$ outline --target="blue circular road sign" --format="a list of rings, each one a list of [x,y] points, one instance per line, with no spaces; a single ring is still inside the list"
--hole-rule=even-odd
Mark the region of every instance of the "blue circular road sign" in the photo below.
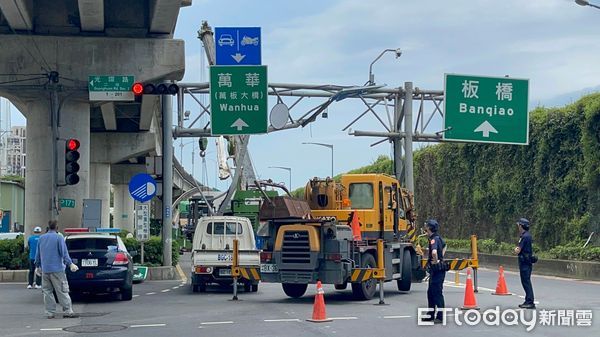
[[[133,176],[128,185],[130,194],[134,200],[141,202],[145,202],[151,200],[155,196],[157,188],[155,181],[150,175],[143,173]]]

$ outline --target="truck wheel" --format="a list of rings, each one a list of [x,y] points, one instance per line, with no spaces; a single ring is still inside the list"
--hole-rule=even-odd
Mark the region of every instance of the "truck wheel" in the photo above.
[[[307,290],[308,284],[297,284],[283,283],[282,285],[284,293],[288,296],[294,298],[299,298],[303,296]]]
[[[346,282],[345,282],[341,284],[335,284],[334,286],[336,290],[343,290],[347,289],[347,287],[348,283]]]
[[[368,300],[372,299],[376,291],[377,283],[375,279],[370,279],[361,283],[352,283],[352,289],[353,295],[355,299],[362,300]],[[376,268],[376,264],[375,259],[370,253],[366,253],[363,257],[362,261],[361,268]]]
[[[401,279],[397,279],[397,287],[399,291],[410,291],[412,278],[412,261],[410,252],[407,250],[403,252],[403,257],[401,269]]]
[[[258,290],[258,283],[256,284],[252,284],[251,288],[251,292],[257,292]]]
[[[198,285],[192,285],[192,292],[194,293],[198,292],[199,288],[198,290]]]

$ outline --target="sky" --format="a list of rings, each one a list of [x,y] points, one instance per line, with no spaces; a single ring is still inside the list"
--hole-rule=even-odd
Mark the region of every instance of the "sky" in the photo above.
[[[573,0],[435,0],[431,1],[383,0],[224,1],[206,0],[192,0],[192,6],[181,9],[174,38],[184,39],[186,46],[186,72],[183,82],[205,82],[208,73],[201,43],[196,34],[204,19],[213,27],[262,27],[262,63],[268,66],[269,82],[353,85],[363,85],[368,79],[369,64],[385,48],[400,48],[403,53],[397,60],[392,54],[385,54],[374,66],[375,81],[392,88],[402,86],[408,80],[421,89],[443,90],[444,73],[472,74],[490,76],[506,76],[529,79],[530,106],[561,104],[575,100],[582,94],[597,90],[600,84],[600,67],[596,66],[600,49],[600,10],[576,5]],[[288,183],[288,172],[268,166],[292,167],[292,188],[302,187],[311,177],[331,175],[331,151],[327,148],[301,144],[303,142],[318,142],[334,144],[334,174],[372,163],[380,155],[391,155],[389,142],[370,148],[377,139],[350,136],[340,130],[365,109],[358,100],[347,100],[329,107],[327,119],[319,118],[309,127],[250,137],[250,153],[259,178]],[[215,186],[215,145],[211,140],[206,158],[209,184]],[[385,131],[371,115],[352,127],[362,130]],[[320,102],[314,100],[306,104],[300,104],[292,110],[292,116],[299,116]],[[184,146],[183,162],[188,171],[192,172],[192,146]],[[202,165],[196,149],[194,174],[202,182]],[[197,105],[185,105],[192,113],[192,119],[200,112]],[[429,132],[439,131],[440,119],[433,122]],[[226,189],[228,180],[216,184],[219,189]],[[179,139],[175,143],[175,155],[180,156]],[[17,125],[22,116],[13,116],[13,125]]]

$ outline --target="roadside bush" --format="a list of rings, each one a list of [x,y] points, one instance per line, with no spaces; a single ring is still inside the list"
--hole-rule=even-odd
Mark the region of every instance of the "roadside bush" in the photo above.
[[[163,248],[162,242],[160,237],[153,236],[148,241],[144,243],[144,265],[149,266],[161,266],[163,258],[162,252]],[[134,237],[129,239],[123,239],[124,243],[129,251],[137,250],[138,255],[134,257],[134,263],[141,263],[141,245]],[[176,266],[179,260],[179,243],[173,240],[172,249],[172,265]]]
[[[490,254],[497,251],[499,248],[499,244],[494,241],[495,240],[489,239],[485,239],[483,240],[479,240],[478,243],[478,248],[479,252]]]
[[[26,269],[28,268],[29,262],[28,251],[24,249],[24,240],[23,236],[19,236],[18,238],[14,239],[4,240],[0,240],[0,268],[3,268],[11,270]]]
[[[588,247],[584,248],[581,246],[565,245],[567,246],[558,246],[553,248],[548,251],[548,256],[555,259],[574,260],[596,261],[600,261],[600,247]]]
[[[558,246],[546,251],[542,250],[536,243],[533,247],[534,253],[541,258],[552,259],[577,260],[600,262],[600,247],[591,247],[583,248],[583,242],[579,241],[575,241],[566,245]],[[478,240],[478,251],[485,254],[504,255],[512,255],[516,244],[503,242],[498,243],[492,239]],[[463,239],[445,239],[448,251],[461,252],[470,252],[470,241]],[[420,241],[422,247],[427,248],[427,240]]]
[[[470,251],[470,240],[458,239],[443,239],[446,244],[447,250],[452,251],[466,252]]]

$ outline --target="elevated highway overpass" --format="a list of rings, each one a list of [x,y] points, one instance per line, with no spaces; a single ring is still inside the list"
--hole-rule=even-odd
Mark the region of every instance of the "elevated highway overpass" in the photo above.
[[[162,129],[161,98],[157,96],[144,96],[139,102],[89,102],[87,84],[89,75],[133,75],[137,81],[181,80],[185,71],[184,41],[172,38],[180,9],[191,5],[191,0],[70,0],[66,1],[44,0],[0,0],[0,95],[8,98],[27,118],[27,152],[25,217],[25,230],[28,234],[34,226],[43,225],[50,219],[56,218],[62,226],[76,226],[81,224],[83,199],[90,198],[103,200],[102,227],[109,227],[109,204],[112,184],[115,203],[114,226],[131,230],[133,219],[133,200],[128,196],[127,183],[133,174],[146,171],[146,159],[162,155]],[[75,138],[81,141],[80,181],[77,185],[63,186],[59,172],[61,145],[55,139]],[[194,186],[193,178],[176,163],[174,171],[174,198]],[[75,199],[75,208],[57,209],[58,198]]]

